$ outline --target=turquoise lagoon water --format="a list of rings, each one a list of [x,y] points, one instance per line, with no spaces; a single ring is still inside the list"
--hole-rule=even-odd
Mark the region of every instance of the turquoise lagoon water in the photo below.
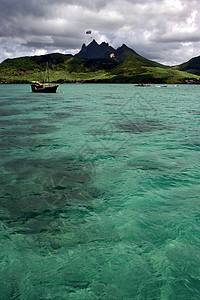
[[[60,86],[56,94],[33,94],[28,85],[0,85],[0,239],[0,299],[88,299],[94,300],[127,299],[141,300],[168,299],[200,300],[200,155],[200,86],[181,85],[164,88],[153,85],[149,87],[136,87],[130,84],[117,85],[107,84],[72,84]]]

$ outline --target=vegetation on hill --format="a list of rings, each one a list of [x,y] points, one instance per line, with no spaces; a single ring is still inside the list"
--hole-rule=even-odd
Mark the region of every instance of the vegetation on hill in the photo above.
[[[83,45],[81,51],[76,55],[54,53],[46,55],[26,57],[11,59],[7,59],[0,64],[0,82],[5,83],[29,83],[34,80],[38,80],[47,79],[46,69],[47,63],[50,71],[50,78],[52,82],[64,83],[80,81],[83,82],[105,82],[128,83],[184,83],[188,80],[193,80],[193,82],[200,80],[199,73],[195,72],[187,73],[191,70],[198,70],[200,63],[200,57],[179,66],[173,67],[169,67],[147,59],[141,56],[124,44],[116,50],[107,44],[103,43],[99,45],[94,40],[87,46]],[[114,52],[114,57],[110,58],[110,52]]]
[[[200,75],[200,56],[196,57],[195,57],[189,60],[189,61],[182,64],[176,67],[176,69],[180,70],[181,71],[185,71],[193,74]]]

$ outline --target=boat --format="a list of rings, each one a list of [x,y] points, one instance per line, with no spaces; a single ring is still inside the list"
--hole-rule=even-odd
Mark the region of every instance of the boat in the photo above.
[[[141,83],[137,83],[139,84],[135,84],[135,86],[146,87],[150,87],[152,85]]]
[[[56,91],[59,85],[58,84],[46,83],[42,83],[38,81],[32,81],[31,85],[32,91],[32,92],[39,93],[56,93]]]
[[[59,84],[50,83],[49,77],[49,73],[48,64],[47,62],[47,70],[48,78],[48,82],[43,83],[38,81],[32,81],[31,86],[32,92],[39,93],[56,93],[57,89],[59,85]],[[40,68],[40,72],[41,74],[41,70]]]
[[[167,85],[157,85],[155,86],[160,88],[161,87],[164,88],[162,87],[167,87]]]

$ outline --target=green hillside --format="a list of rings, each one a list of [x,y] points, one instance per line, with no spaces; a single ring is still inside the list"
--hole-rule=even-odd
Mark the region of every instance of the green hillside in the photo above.
[[[111,59],[105,58],[97,59],[85,58],[81,58],[67,54],[54,53],[46,55],[28,57],[24,57],[12,59],[7,59],[0,64],[0,82],[5,83],[29,83],[34,80],[47,80],[46,68],[48,63],[50,74],[50,80],[53,82],[63,83],[79,81],[86,82],[96,82],[137,83],[141,82],[148,83],[185,83],[188,79],[196,81],[200,80],[200,76],[186,72],[180,71],[180,68],[176,67],[169,67],[147,59],[141,56],[125,45],[123,45],[116,50],[115,51],[115,57]],[[93,46],[93,50],[99,52],[98,43],[94,42],[90,47]],[[108,44],[103,43],[99,46],[108,47]]]
[[[185,71],[196,75],[200,75],[200,56],[196,57],[195,57],[189,60],[189,61],[184,63],[180,65],[175,67],[175,69],[177,69],[181,71]]]

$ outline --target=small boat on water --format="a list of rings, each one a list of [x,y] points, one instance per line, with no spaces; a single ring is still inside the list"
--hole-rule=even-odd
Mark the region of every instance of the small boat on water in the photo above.
[[[137,83],[139,84],[135,84],[135,86],[144,87],[150,87],[152,85],[141,83]]]
[[[48,78],[48,82],[43,83],[38,81],[32,81],[31,86],[32,92],[39,93],[56,93],[56,91],[59,85],[58,84],[50,83],[49,77],[49,73],[48,64],[47,62],[47,70]],[[41,70],[40,71],[41,73]]]
[[[164,88],[162,87],[167,87],[167,85],[157,85],[155,86],[160,88],[161,87]]]
[[[33,81],[31,84],[32,92],[41,93],[56,93],[56,91],[59,85],[58,84],[46,83],[41,83],[37,81]]]

